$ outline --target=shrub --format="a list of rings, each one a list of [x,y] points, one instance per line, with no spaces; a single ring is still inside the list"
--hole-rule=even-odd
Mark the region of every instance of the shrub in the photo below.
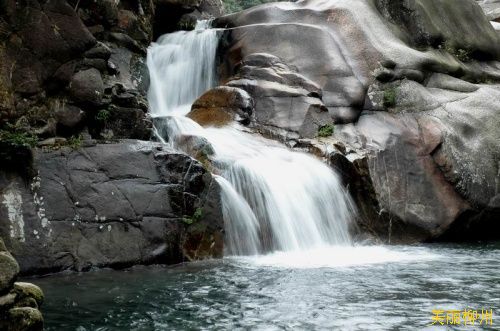
[[[105,110],[101,110],[96,114],[95,119],[98,121],[102,122],[106,122],[110,117],[110,113],[109,111],[104,109]]]
[[[446,41],[440,45],[439,48],[444,50],[462,62],[467,62],[471,61],[471,50],[467,49],[457,48],[454,43],[453,43],[449,41]]]
[[[0,141],[3,144],[9,145],[12,147],[32,147],[36,146],[37,138],[32,134],[19,129],[9,124],[5,129],[0,130]]]
[[[68,138],[67,142],[68,146],[74,150],[81,148],[83,139],[81,135],[75,135]]]
[[[334,125],[332,124],[326,124],[328,125],[321,126],[318,130],[318,137],[327,137],[331,136],[334,132]]]

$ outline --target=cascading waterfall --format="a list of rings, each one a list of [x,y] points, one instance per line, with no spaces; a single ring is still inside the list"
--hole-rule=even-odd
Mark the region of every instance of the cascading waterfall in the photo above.
[[[218,41],[217,30],[208,28],[208,22],[200,22],[194,31],[169,34],[163,36],[148,49],[148,63],[151,79],[149,98],[152,116],[157,118],[155,122],[158,132],[175,148],[184,148],[179,142],[183,136],[196,136],[205,138],[213,147],[215,154],[213,162],[221,176],[216,177],[221,187],[226,231],[226,252],[231,255],[251,255],[274,251],[302,251],[337,245],[351,244],[348,228],[354,210],[352,202],[342,186],[337,176],[327,165],[311,156],[297,152],[293,152],[278,143],[242,131],[237,123],[225,128],[203,128],[185,116],[189,112],[191,104],[205,91],[216,85],[215,72],[215,60]]]
[[[163,35],[153,44],[148,53],[147,58],[151,82],[148,99],[152,116],[178,115],[183,116],[189,112],[192,104],[197,97],[215,85],[216,81],[215,68],[215,58],[218,41],[217,31],[213,29],[207,29],[211,21],[199,21],[194,31],[188,32],[184,31]]]

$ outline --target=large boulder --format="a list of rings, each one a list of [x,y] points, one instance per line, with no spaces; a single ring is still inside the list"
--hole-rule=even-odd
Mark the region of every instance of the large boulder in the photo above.
[[[102,78],[100,73],[97,69],[94,68],[82,71],[76,73],[71,80],[70,85],[70,94],[74,101],[79,103],[92,105],[93,106],[97,106],[101,105],[102,100],[104,92],[104,86]]]
[[[209,256],[213,257],[222,255],[222,218],[218,185],[209,173],[194,159],[168,149],[160,144],[137,141],[124,141],[120,143],[100,145],[72,150],[68,148],[57,151],[34,150],[33,167],[37,175],[33,178],[24,179],[11,173],[5,172],[0,173],[0,194],[4,203],[0,205],[0,233],[17,259],[24,274],[37,274],[69,269],[84,270],[97,266],[107,266],[118,267],[150,263],[178,263],[186,260]],[[199,244],[192,236],[205,238],[203,247],[192,248]],[[210,239],[210,246],[205,244]]]
[[[248,124],[252,115],[254,106],[252,99],[246,91],[238,88],[222,86],[212,89],[205,93],[199,98],[195,102],[192,106],[192,110],[187,116],[203,126],[224,126],[229,122],[236,121]]]
[[[264,5],[217,19],[217,27],[231,27],[224,35],[220,44],[222,83],[246,90],[255,101],[255,127],[269,127],[274,136],[290,144],[327,158],[341,173],[359,208],[359,223],[362,229],[387,242],[413,242],[445,239],[452,240],[498,238],[498,192],[500,152],[498,148],[500,116],[500,86],[495,83],[500,77],[500,38],[475,1],[469,0],[426,1],[342,0],[330,2],[309,0],[295,3],[276,3]],[[285,99],[290,96],[296,101],[312,98],[329,111],[321,118],[299,115],[308,113]],[[333,136],[313,139],[312,129],[299,129],[301,125],[335,122]],[[283,79],[283,71],[293,72],[300,80]]]

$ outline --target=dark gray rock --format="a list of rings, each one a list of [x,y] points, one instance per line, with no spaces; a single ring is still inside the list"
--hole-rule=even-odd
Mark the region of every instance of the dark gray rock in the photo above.
[[[94,106],[98,106],[101,105],[104,92],[104,86],[101,74],[97,69],[92,68],[87,70],[81,71],[76,73],[73,77],[70,84],[70,94],[73,99],[77,102],[82,104],[86,104]]]
[[[113,134],[113,138],[127,138],[149,140],[151,136],[152,124],[150,120],[142,109],[133,108],[117,107],[112,106],[107,111],[109,115],[104,124],[104,129],[112,130]]]
[[[94,47],[84,53],[85,58],[95,58],[107,60],[110,56],[111,55],[111,51],[109,47],[103,43],[102,42],[98,42]]]
[[[84,112],[78,107],[66,104],[64,104],[56,110],[55,113],[58,125],[63,126],[61,127],[71,129],[76,127],[81,124],[84,118]]]
[[[24,274],[37,274],[68,269],[77,270],[87,270],[94,266],[120,267],[148,263],[176,263],[202,256],[222,256],[222,218],[218,185],[212,177],[198,162],[187,156],[167,149],[160,144],[138,141],[124,141],[119,143],[86,147],[75,151],[70,149],[48,152],[36,150],[33,167],[39,174],[30,180],[29,188],[25,185],[22,178],[10,173],[0,172],[0,193],[3,197],[12,196],[12,203],[0,205],[0,218],[7,220],[0,225],[0,233],[17,258]],[[210,245],[201,247],[196,238],[212,238]],[[192,220],[195,213],[203,215],[200,219]]]

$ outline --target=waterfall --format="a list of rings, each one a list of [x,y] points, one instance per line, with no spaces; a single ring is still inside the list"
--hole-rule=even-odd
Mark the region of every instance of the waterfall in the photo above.
[[[151,82],[148,97],[152,116],[171,115],[184,115],[189,112],[192,104],[199,96],[216,84],[215,65],[215,59],[218,41],[217,31],[213,29],[207,29],[210,21],[199,21],[194,30],[190,32],[182,31],[161,36],[152,46],[147,56],[147,60]]]
[[[194,31],[167,34],[151,45],[148,51],[148,66],[151,78],[151,84],[148,97],[157,132],[175,148],[187,151],[182,142],[187,137],[197,137],[210,144],[215,153],[211,161],[220,175],[215,177],[221,188],[226,237],[225,241],[226,253],[230,255],[253,255],[276,251],[304,251],[339,245],[349,245],[351,241],[348,228],[354,212],[354,208],[349,196],[343,187],[336,173],[321,161],[307,154],[291,151],[278,143],[241,130],[240,125],[236,123],[224,128],[204,128],[185,116],[189,112],[191,104],[205,91],[216,85],[215,60],[218,41],[217,30],[208,28],[207,22],[200,22]]]

